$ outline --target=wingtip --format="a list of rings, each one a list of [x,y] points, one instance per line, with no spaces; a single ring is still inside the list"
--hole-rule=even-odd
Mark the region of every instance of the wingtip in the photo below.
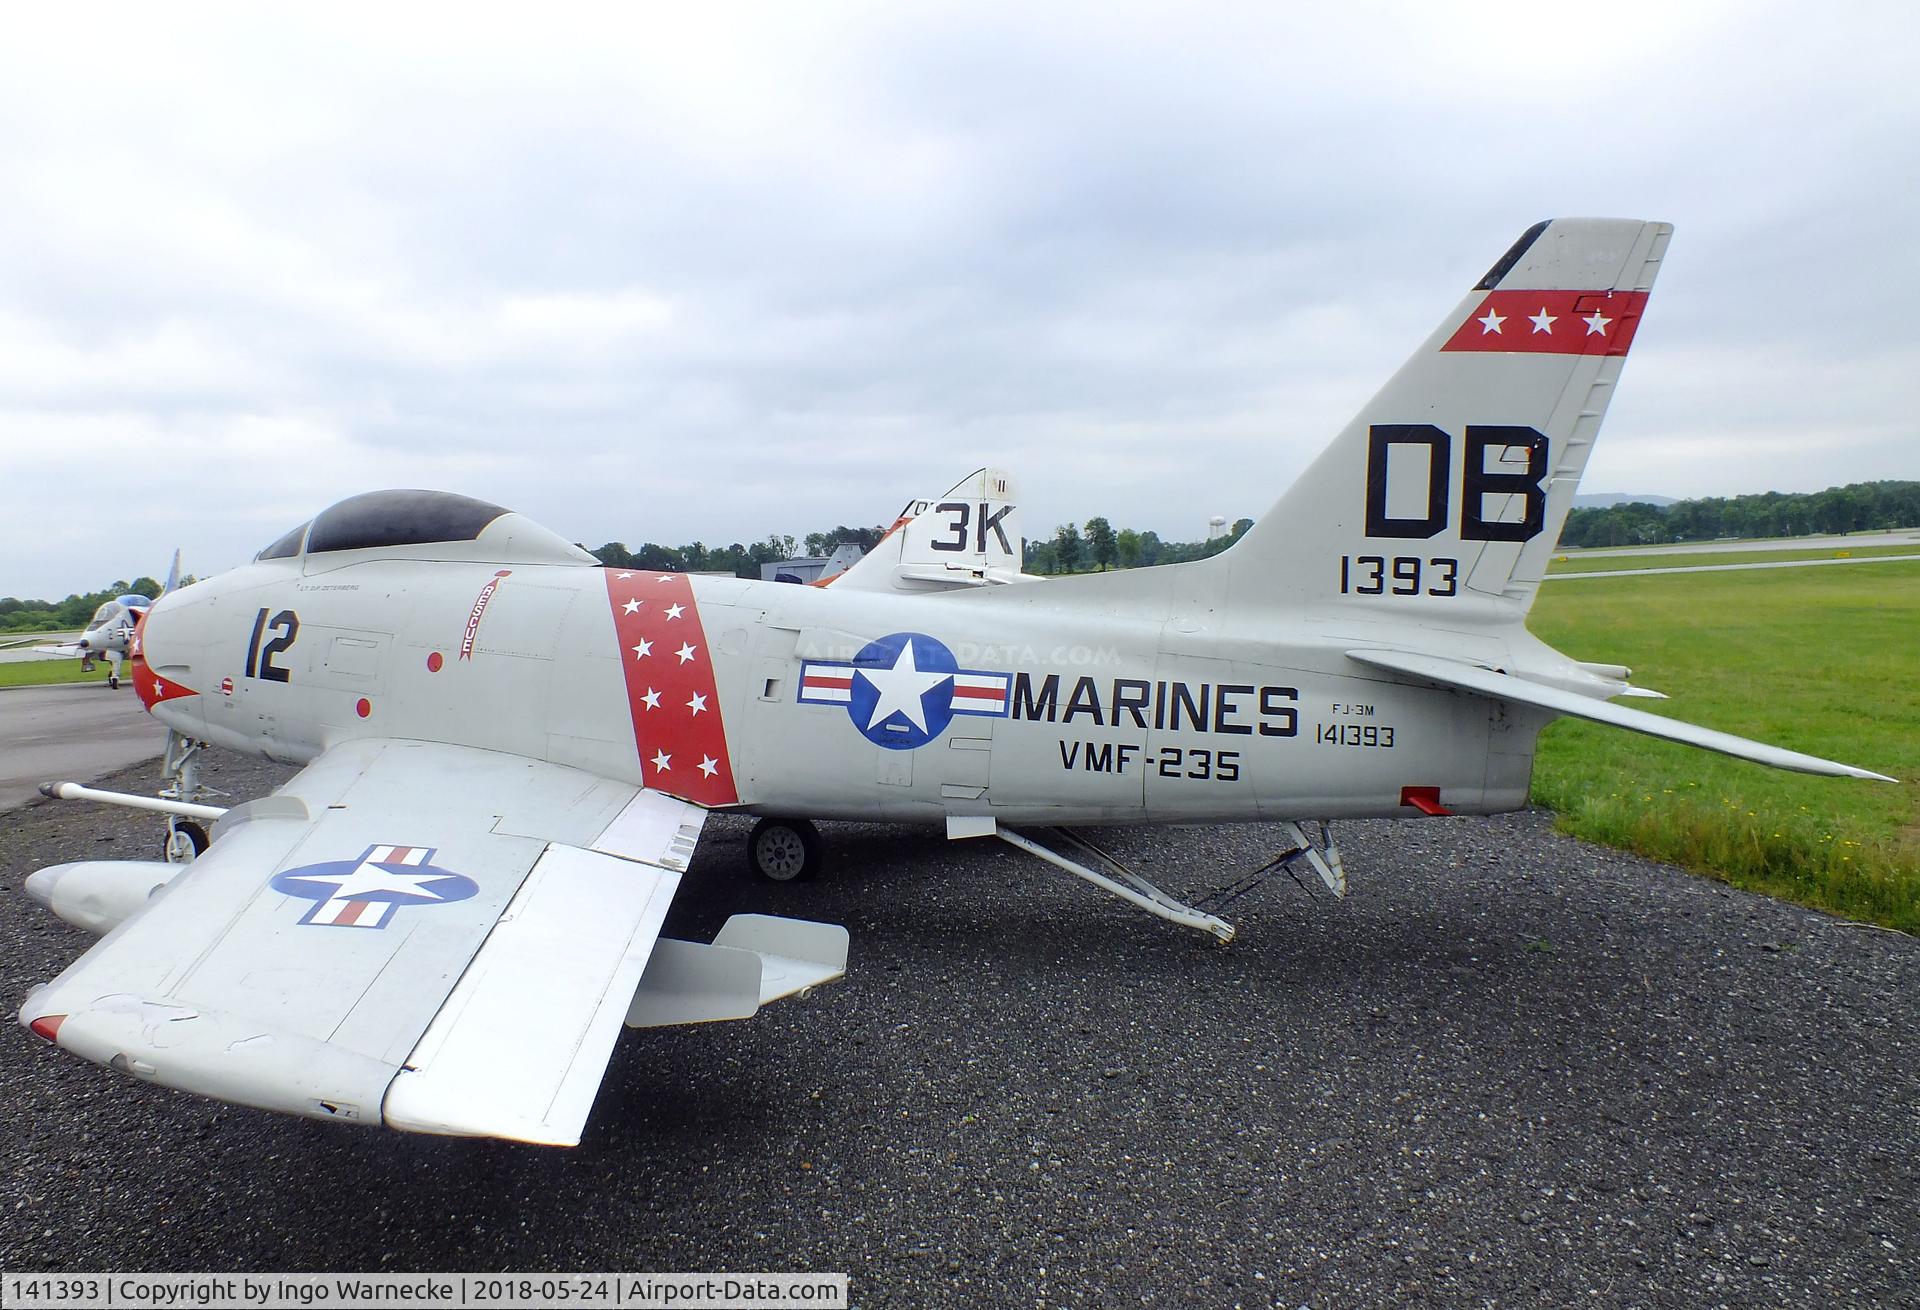
[[[1898,784],[1900,780],[1877,772],[1828,760],[1831,767],[1828,771],[1831,776],[1841,776],[1865,780]]]

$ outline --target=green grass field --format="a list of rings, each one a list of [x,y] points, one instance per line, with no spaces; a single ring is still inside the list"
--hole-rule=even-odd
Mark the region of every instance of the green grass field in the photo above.
[[[1629,665],[1636,684],[1669,693],[1671,701],[1630,701],[1631,705],[1893,775],[1900,785],[1787,773],[1597,725],[1562,719],[1543,732],[1534,781],[1534,799],[1557,810],[1563,831],[1688,867],[1746,888],[1910,932],[1920,932],[1920,563],[1889,563],[1883,567],[1787,570],[1602,579],[1542,588],[1528,627],[1575,659]]]
[[[1763,550],[1661,554],[1598,554],[1576,553],[1556,557],[1549,563],[1548,574],[1560,574],[1635,569],[1650,569],[1765,562],[1780,562],[1849,557],[1864,558],[1920,554],[1920,539],[1912,544],[1903,546],[1833,547],[1799,550]]]
[[[79,658],[68,658],[0,663],[0,688],[16,686],[43,685],[77,682],[106,682],[108,667],[105,661],[97,661],[93,672],[82,673]]]

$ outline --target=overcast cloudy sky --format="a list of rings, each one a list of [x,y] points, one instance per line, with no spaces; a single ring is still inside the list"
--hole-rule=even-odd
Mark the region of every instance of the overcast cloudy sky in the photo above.
[[[584,543],[730,541],[884,518],[989,462],[1019,474],[1030,533],[1096,514],[1180,540],[1201,536],[1208,514],[1257,515],[1527,224],[1545,216],[1594,213],[1668,219],[1678,230],[1585,487],[1686,496],[1920,476],[1920,83],[1914,6],[1741,4],[1208,6],[624,6],[30,7],[11,10],[0,61],[0,595],[62,595],[164,567],[175,544],[201,575],[229,567],[319,508],[359,489],[420,484],[507,503]]]

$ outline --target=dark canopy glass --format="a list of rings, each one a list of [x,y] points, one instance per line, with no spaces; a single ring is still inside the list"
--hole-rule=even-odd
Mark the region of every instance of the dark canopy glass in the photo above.
[[[424,490],[387,490],[367,493],[341,501],[314,518],[305,548],[310,553],[472,540],[491,522],[509,512],[501,507],[453,493]]]

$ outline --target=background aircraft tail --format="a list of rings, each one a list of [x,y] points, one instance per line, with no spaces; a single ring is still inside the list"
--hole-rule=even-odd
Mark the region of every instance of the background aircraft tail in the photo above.
[[[1016,490],[1012,475],[1002,469],[980,469],[964,477],[942,496],[910,500],[880,543],[852,567],[826,582],[842,590],[871,590],[916,593],[959,589],[1020,580],[1023,546]]]
[[[1531,227],[1447,316],[1431,336],[1240,542],[1217,559],[1228,572],[1230,605],[1357,608],[1430,622],[1516,622],[1526,614],[1554,549],[1671,234],[1668,224],[1634,220],[1561,219]]]

